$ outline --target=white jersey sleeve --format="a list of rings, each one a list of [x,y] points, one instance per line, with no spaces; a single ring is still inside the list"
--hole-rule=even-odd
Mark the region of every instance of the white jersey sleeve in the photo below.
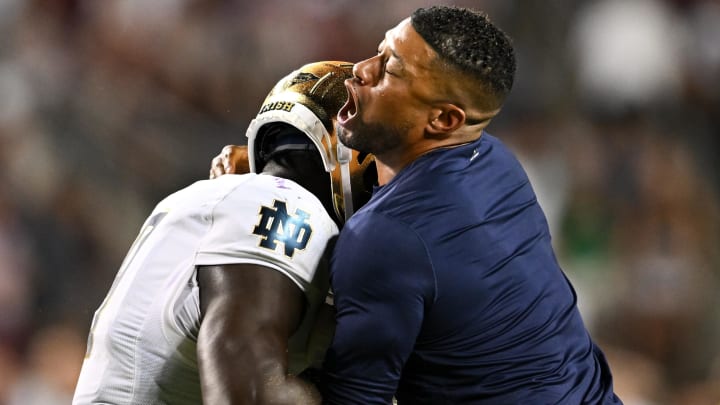
[[[195,265],[212,265],[238,263],[254,263],[273,268],[289,277],[305,292],[311,282],[329,239],[338,233],[338,229],[317,198],[291,181],[276,177],[259,175],[255,180],[233,190],[216,203],[211,212],[211,222],[210,229],[200,243],[195,260]]]

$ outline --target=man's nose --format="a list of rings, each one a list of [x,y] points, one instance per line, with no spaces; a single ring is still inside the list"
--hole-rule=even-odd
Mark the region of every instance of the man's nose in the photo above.
[[[359,80],[362,85],[371,85],[376,83],[377,77],[377,66],[376,68],[378,57],[376,56],[356,63],[353,68],[353,75]]]

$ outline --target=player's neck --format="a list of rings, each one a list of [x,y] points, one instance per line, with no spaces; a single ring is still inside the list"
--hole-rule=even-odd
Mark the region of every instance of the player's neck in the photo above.
[[[301,156],[301,152],[296,154],[289,154],[278,159],[269,160],[263,169],[261,173],[287,179],[295,182],[318,198],[329,213],[333,215],[334,211],[332,203],[329,177],[322,167]]]

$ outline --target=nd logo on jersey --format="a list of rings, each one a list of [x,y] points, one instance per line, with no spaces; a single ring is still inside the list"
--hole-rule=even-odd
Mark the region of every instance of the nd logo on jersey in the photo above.
[[[260,236],[261,240],[259,246],[273,250],[277,249],[277,243],[282,243],[284,246],[284,254],[290,258],[292,258],[296,250],[304,250],[312,233],[312,228],[306,221],[310,215],[306,212],[296,208],[294,215],[288,214],[285,202],[274,200],[273,207],[262,206],[259,213],[260,217],[259,224],[254,227],[253,234]]]

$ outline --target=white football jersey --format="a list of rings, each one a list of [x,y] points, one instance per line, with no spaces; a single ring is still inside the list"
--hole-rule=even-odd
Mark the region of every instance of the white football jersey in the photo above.
[[[259,264],[283,273],[302,289],[313,303],[324,300],[328,280],[317,281],[315,275],[329,239],[338,234],[338,228],[316,197],[292,181],[267,175],[223,175],[217,179],[199,181],[169,196],[159,203],[146,221],[121,266],[107,296],[95,313],[88,339],[88,348],[73,400],[74,405],[97,404],[202,404],[196,349],[196,345],[200,324],[200,310],[196,266],[241,263]]]

